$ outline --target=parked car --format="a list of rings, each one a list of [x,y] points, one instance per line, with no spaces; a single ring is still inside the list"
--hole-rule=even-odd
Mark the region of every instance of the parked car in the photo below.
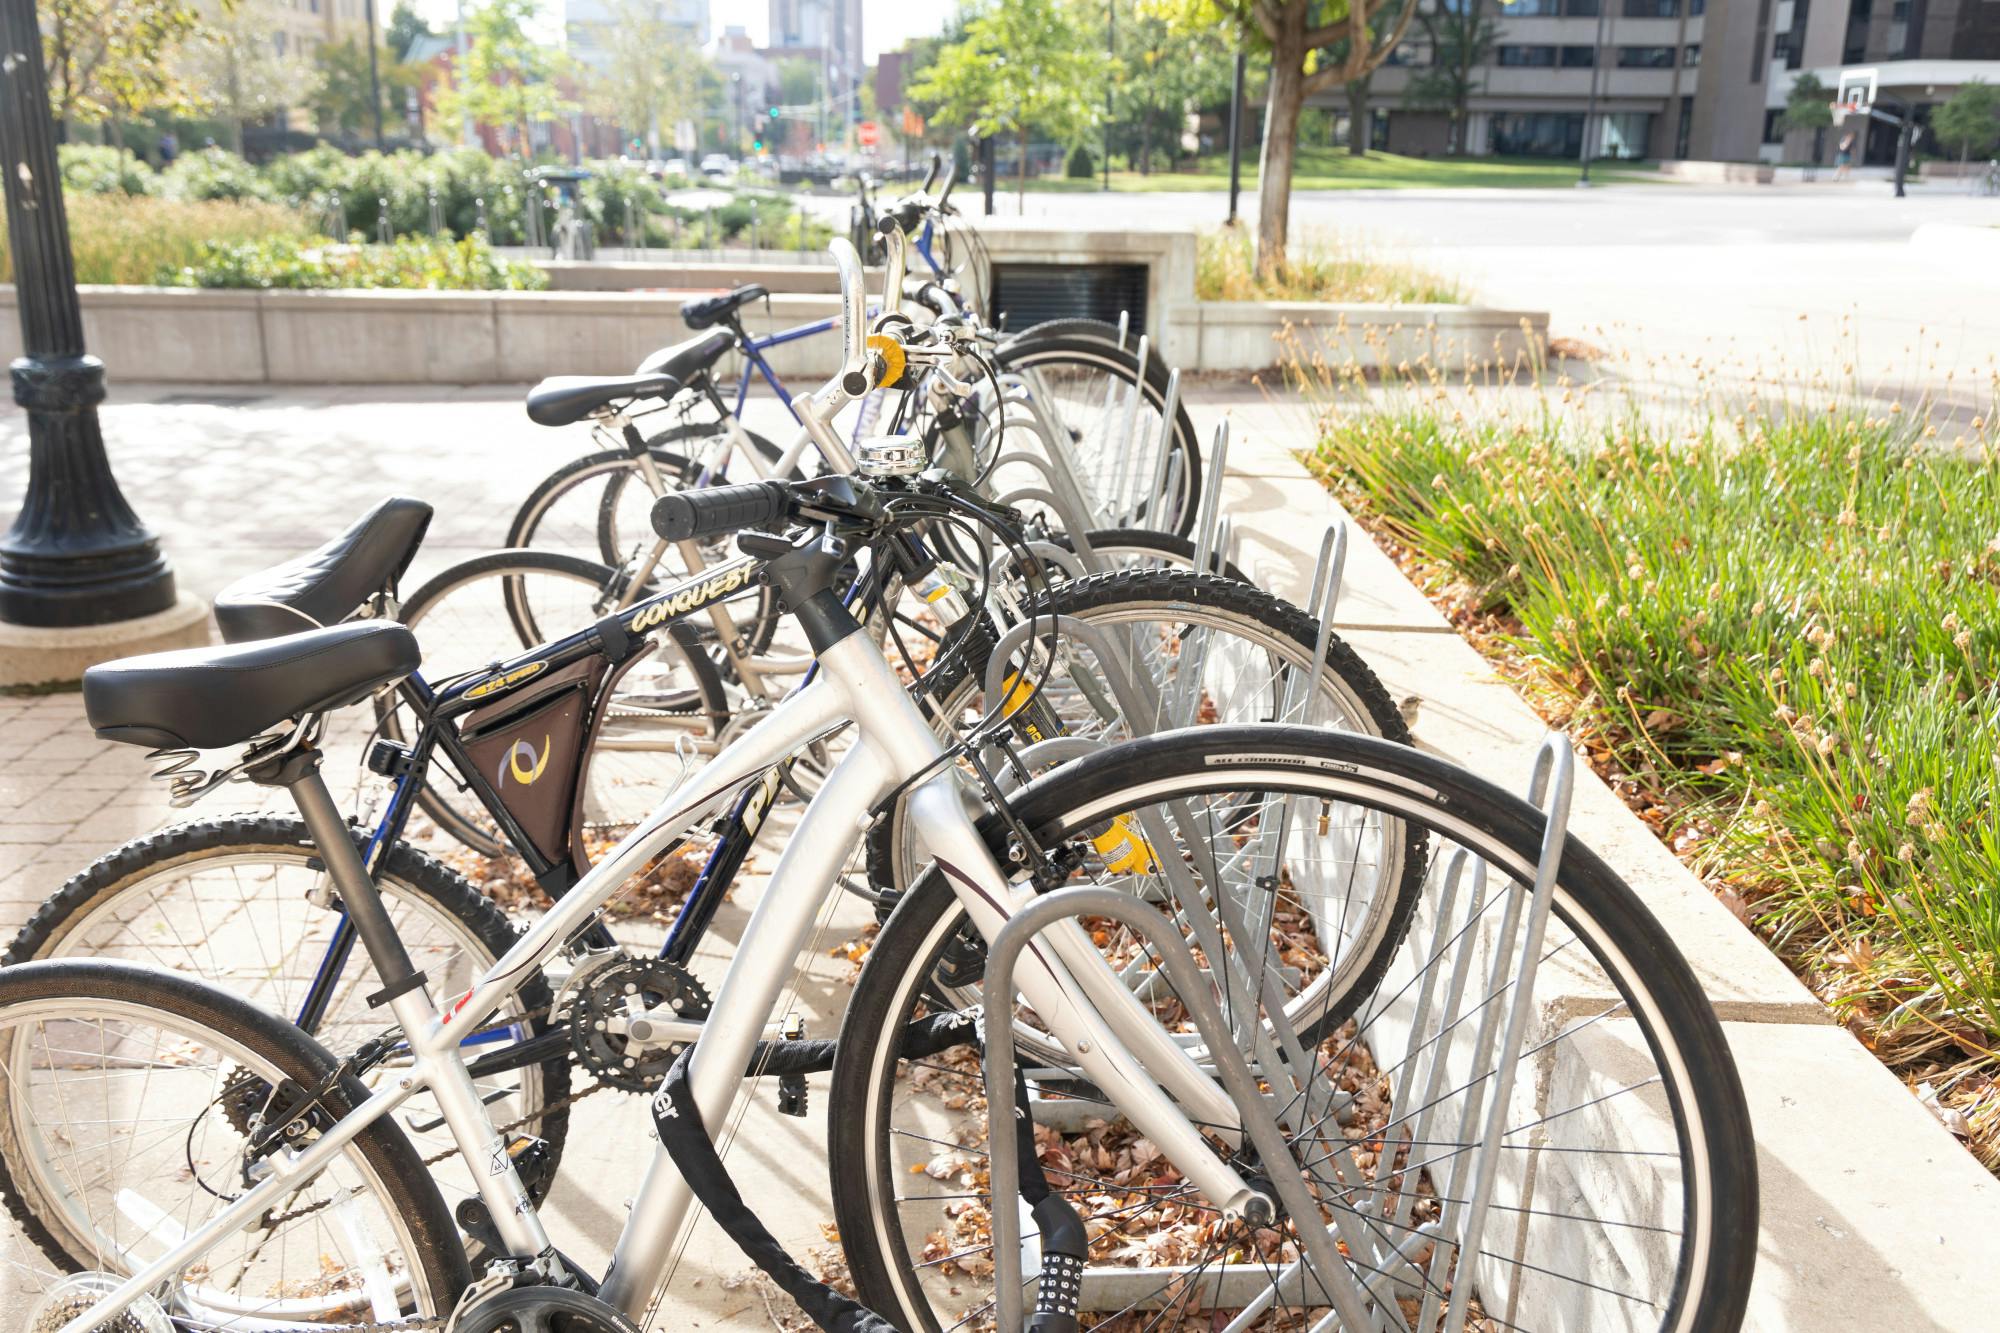
[[[722,178],[733,176],[736,168],[735,161],[725,154],[715,153],[704,156],[700,163],[701,172],[706,175]]]
[[[692,175],[689,164],[684,157],[676,157],[665,160],[660,169],[662,175],[688,177]]]

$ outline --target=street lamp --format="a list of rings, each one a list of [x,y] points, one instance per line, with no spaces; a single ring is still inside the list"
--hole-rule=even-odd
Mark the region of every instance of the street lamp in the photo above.
[[[1598,6],[1596,33],[1592,56],[1590,86],[1582,129],[1580,153],[1580,175],[1576,185],[1587,188],[1590,184],[1591,130],[1592,122],[1595,117],[1599,91],[1599,77],[1600,65],[1605,53],[1606,21],[1611,0],[1597,0]]]
[[[0,545],[0,621],[25,627],[77,627],[129,621],[176,607],[175,579],[154,535],[138,518],[119,490],[104,448],[95,406],[105,398],[102,362],[86,353],[34,0],[0,0],[0,159],[24,351],[10,366],[14,400],[26,411],[30,446],[30,474],[19,513]]]
[[[379,77],[377,48],[379,44],[380,33],[377,23],[375,0],[364,0],[366,37],[368,48],[371,108],[375,146],[378,152],[385,151],[381,89]]]

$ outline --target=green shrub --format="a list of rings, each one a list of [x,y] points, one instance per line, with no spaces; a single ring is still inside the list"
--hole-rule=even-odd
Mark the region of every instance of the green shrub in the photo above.
[[[1992,1066],[2000,1037],[2000,853],[1994,813],[2000,794],[2000,464],[1990,426],[1955,439],[1923,421],[1808,405],[1668,422],[1633,414],[1605,419],[1546,404],[1476,424],[1434,402],[1435,380],[1417,387],[1422,403],[1340,414],[1312,460],[1317,470],[1404,545],[1451,576],[1490,623],[1546,707],[1591,752],[1604,756],[1700,875],[1746,902],[1769,938],[1887,1059]],[[1987,1102],[1982,1157],[2000,1163],[2000,1101]]]
[[[159,180],[152,168],[129,150],[105,145],[81,144],[61,144],[57,150],[65,189],[68,194],[119,194],[136,196],[151,195],[159,190]]]
[[[270,200],[278,197],[257,170],[240,157],[219,147],[181,154],[161,175],[162,193],[177,200]]]
[[[65,201],[77,278],[82,284],[152,284],[163,271],[170,272],[194,261],[204,245],[212,241],[239,242],[269,237],[302,238],[308,233],[302,219],[292,210],[255,201],[187,201],[117,194],[96,195],[66,192]],[[12,281],[11,252],[0,243],[0,281]],[[0,218],[0,241],[4,241],[4,218]]]
[[[534,266],[496,257],[483,238],[476,235],[457,240],[407,236],[387,245],[352,242],[344,244],[287,237],[205,244],[188,264],[159,276],[162,284],[203,288],[320,289],[537,290],[547,286],[547,276]]]
[[[1071,179],[1091,179],[1097,174],[1095,161],[1090,152],[1084,145],[1079,144],[1073,148],[1067,159],[1064,176]]]

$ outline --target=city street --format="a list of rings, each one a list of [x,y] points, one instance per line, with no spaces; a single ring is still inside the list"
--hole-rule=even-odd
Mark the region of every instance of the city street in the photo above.
[[[1662,182],[1569,189],[1299,192],[1289,213],[1296,244],[1319,236],[1414,261],[1461,282],[1484,305],[1550,311],[1552,335],[1655,366],[1670,379],[1746,378],[1754,372],[1798,382],[1818,370],[1837,380],[1851,364],[1862,389],[1907,398],[1928,393],[1960,407],[1984,407],[2000,352],[2000,264],[1976,265],[1911,237],[1925,223],[2000,227],[2000,199],[1971,196],[1962,185],[1913,187],[1907,199],[1894,199],[1886,182],[1724,188]],[[1029,193],[1026,216],[1092,225],[1220,225],[1227,211],[1226,193]],[[1255,223],[1256,195],[1253,187],[1241,197],[1246,218]],[[1016,195],[997,196],[1002,216],[1016,215]],[[959,203],[976,221],[979,201],[960,195]]]

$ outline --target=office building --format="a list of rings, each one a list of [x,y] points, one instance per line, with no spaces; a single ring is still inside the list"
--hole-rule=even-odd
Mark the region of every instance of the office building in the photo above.
[[[1835,90],[1843,68],[1876,67],[1883,99],[1908,104],[1919,121],[1967,80],[2000,83],[2000,0],[1514,0],[1424,0],[1454,7],[1438,19],[1440,26],[1468,22],[1459,7],[1492,19],[1494,39],[1471,72],[1458,145],[1453,144],[1451,114],[1423,92],[1439,56],[1419,21],[1368,86],[1374,145],[1397,153],[1493,155],[1576,158],[1588,136],[1594,157],[1803,162],[1812,159],[1816,137],[1808,130],[1786,136],[1777,123],[1793,81],[1808,69]],[[1894,156],[1894,130],[1879,123],[1866,134],[1858,160],[1878,163]],[[1344,89],[1320,99],[1338,113],[1348,107]],[[1827,135],[1817,137],[1822,160],[1832,159]]]

